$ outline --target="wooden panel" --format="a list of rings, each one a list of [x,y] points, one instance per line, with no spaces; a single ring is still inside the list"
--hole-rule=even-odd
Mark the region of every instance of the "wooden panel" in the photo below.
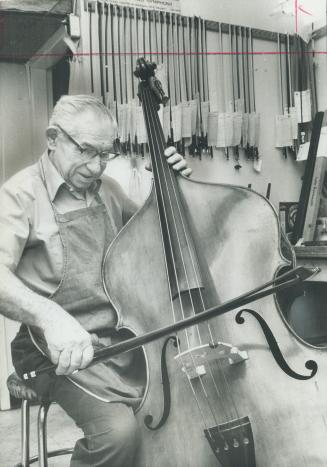
[[[30,75],[31,79],[29,87],[28,73],[24,65],[0,63],[0,103],[0,119],[1,123],[0,140],[0,184],[21,169],[35,162],[38,157],[44,150],[46,146],[44,133],[48,120],[48,107],[51,103],[47,94],[47,72],[43,70],[32,69]],[[11,362],[10,343],[20,324],[7,319],[0,315],[0,411],[10,408],[9,396],[6,386],[6,379],[13,370]]]
[[[0,10],[14,10],[24,12],[28,11],[32,12],[45,13],[45,12],[53,14],[64,14],[72,12],[72,0],[62,0],[58,2],[57,0],[41,0],[43,1],[35,0],[1,0]]]
[[[4,64],[0,64],[0,73],[2,78],[0,85],[0,95],[1,101],[0,118],[2,126],[2,145],[3,173],[1,178],[6,179],[22,168],[33,162],[31,134],[31,120],[27,76],[24,65]]]
[[[6,328],[5,323],[6,319],[0,315],[0,410],[5,410],[10,408],[10,402],[9,393],[7,389],[6,384],[7,377],[10,373],[7,363],[8,363],[7,355],[8,355],[7,349]]]
[[[7,378],[14,370],[11,359],[10,343],[15,336],[19,328],[20,323],[7,319],[0,315],[0,410],[6,410],[10,408],[10,401],[9,392],[6,384]]]

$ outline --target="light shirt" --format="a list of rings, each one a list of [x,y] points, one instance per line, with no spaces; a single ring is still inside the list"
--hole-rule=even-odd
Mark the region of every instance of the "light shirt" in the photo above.
[[[117,234],[127,221],[136,211],[137,207],[125,194],[117,182],[110,177],[104,175],[92,184],[85,196],[69,187],[49,158],[46,151],[41,158],[49,194],[46,189],[41,174],[39,162],[22,170],[9,179],[0,189],[0,264],[5,264],[30,288],[41,295],[48,296],[55,291],[61,279],[63,266],[63,249],[51,201],[60,214],[98,204],[97,192],[105,205],[114,228]]]

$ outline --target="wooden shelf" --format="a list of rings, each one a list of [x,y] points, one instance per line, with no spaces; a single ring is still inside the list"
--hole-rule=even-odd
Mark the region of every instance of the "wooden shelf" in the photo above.
[[[327,259],[327,244],[326,246],[318,245],[311,245],[309,246],[296,246],[294,247],[295,253],[297,258],[310,258],[323,259]]]

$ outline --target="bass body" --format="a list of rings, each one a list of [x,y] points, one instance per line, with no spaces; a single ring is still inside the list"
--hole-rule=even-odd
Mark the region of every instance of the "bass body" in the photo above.
[[[142,447],[139,467],[269,467],[325,467],[327,463],[327,367],[325,349],[312,347],[297,337],[288,324],[274,297],[269,296],[246,307],[256,311],[269,327],[285,360],[299,378],[291,376],[281,369],[258,319],[244,310],[243,320],[237,319],[238,309],[178,334],[176,345],[168,342],[165,359],[171,388],[161,370],[162,351],[167,339],[161,339],[148,345],[144,351],[143,367],[135,370],[144,375],[145,393],[137,414],[142,434]],[[118,320],[117,329],[126,329],[135,335],[140,335],[207,308],[229,300],[270,280],[292,263],[282,255],[280,225],[275,211],[265,198],[251,190],[235,186],[200,182],[179,176],[177,182],[181,204],[186,213],[186,221],[192,241],[191,249],[187,239],[178,246],[181,251],[195,251],[195,257],[185,261],[194,265],[189,284],[182,283],[176,294],[169,284],[170,269],[163,247],[164,240],[156,194],[154,187],[145,203],[120,232],[108,250],[103,268],[107,294],[117,313]],[[305,365],[307,361],[315,361],[319,370],[313,375]],[[161,419],[161,427],[153,428]],[[192,283],[199,279],[198,288]],[[164,404],[163,386],[166,392]]]

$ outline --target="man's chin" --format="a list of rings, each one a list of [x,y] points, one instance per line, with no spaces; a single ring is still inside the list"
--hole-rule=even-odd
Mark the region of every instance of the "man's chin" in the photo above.
[[[72,186],[78,191],[86,191],[92,184],[94,180],[92,177],[86,177],[80,174],[78,174],[78,176],[74,178],[75,179],[71,181]]]

